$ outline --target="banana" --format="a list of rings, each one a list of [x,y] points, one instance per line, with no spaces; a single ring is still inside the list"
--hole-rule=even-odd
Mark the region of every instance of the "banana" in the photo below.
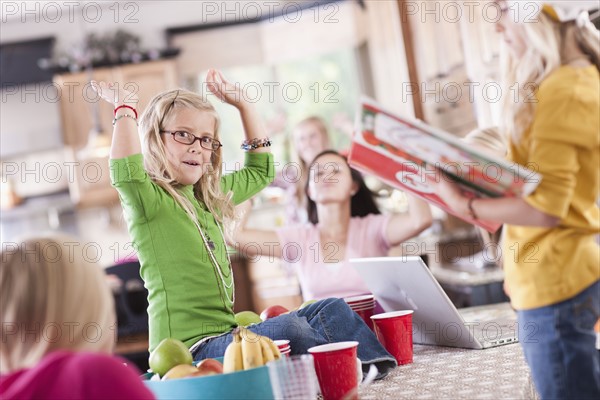
[[[262,355],[262,350],[261,346],[260,341],[261,336],[247,329],[242,329],[241,332],[242,341],[241,341],[243,365],[243,369],[245,370],[262,366],[264,363]]]
[[[266,364],[271,361],[274,361],[275,359],[274,353],[271,347],[268,343],[270,339],[267,337],[261,336],[260,339],[262,354],[264,364]]]
[[[281,355],[279,350],[275,343],[268,337],[259,335],[246,328],[240,327],[234,330],[232,342],[227,347],[224,355],[223,366],[223,372],[227,373],[259,367],[264,365],[268,362],[280,359]]]
[[[233,338],[231,343],[227,347],[225,351],[223,363],[223,373],[227,373],[232,372],[243,370],[243,362],[242,347],[241,338],[239,333],[236,329],[233,334]]]
[[[272,339],[265,337],[267,343],[271,349],[275,360],[279,360],[281,358],[281,354],[279,349]]]

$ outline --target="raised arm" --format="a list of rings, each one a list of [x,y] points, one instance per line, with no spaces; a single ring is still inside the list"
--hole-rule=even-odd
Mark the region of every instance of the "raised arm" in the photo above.
[[[392,246],[397,245],[417,235],[427,228],[432,224],[432,215],[429,205],[424,201],[408,193],[406,194],[409,206],[408,213],[396,214],[390,218],[386,232],[388,243]]]
[[[282,258],[282,249],[276,232],[272,230],[247,229],[247,222],[251,208],[251,201],[247,201],[236,207],[236,212],[244,212],[234,232],[233,237],[234,243],[229,243],[241,251],[244,255],[251,256],[259,255]]]
[[[253,104],[248,102],[242,90],[237,86],[227,81],[219,71],[212,69],[208,72],[206,80],[208,88],[211,92],[221,100],[237,108],[240,113],[243,125],[246,141],[266,139],[266,132],[261,119]],[[260,153],[270,152],[270,147],[260,147],[248,151]]]
[[[116,111],[110,155],[110,159],[121,159],[132,155],[141,153],[141,146],[138,132],[137,119],[134,112],[131,108],[136,109],[136,112],[141,113],[137,110],[138,102],[137,94],[126,90],[121,84],[91,81],[92,88],[106,101],[114,105],[115,109],[120,106],[129,106],[120,108]]]
[[[270,153],[270,147],[260,145],[255,148],[248,150],[245,157],[244,168],[231,174],[225,175],[221,179],[222,190],[226,192],[233,191],[233,204],[239,204],[255,195],[272,182],[275,174],[273,159]],[[235,107],[240,113],[245,131],[245,143],[253,143],[264,144],[266,134],[260,117],[252,103],[248,102],[242,90],[237,86],[227,81],[220,72],[210,69],[206,78],[208,89],[220,100]]]

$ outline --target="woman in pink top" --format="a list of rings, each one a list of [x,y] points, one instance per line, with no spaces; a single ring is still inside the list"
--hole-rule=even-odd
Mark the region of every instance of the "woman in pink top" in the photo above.
[[[304,300],[351,296],[370,292],[357,272],[349,265],[349,258],[386,256],[390,248],[420,233],[431,224],[432,217],[429,206],[424,202],[407,194],[410,213],[382,215],[376,205],[373,195],[358,172],[350,168],[345,158],[334,151],[328,150],[317,155],[310,165],[306,192],[308,199],[308,215],[310,223],[281,228],[275,231],[246,229],[247,214],[243,219],[235,234],[236,245],[250,255],[264,255],[280,257],[293,266],[298,275]]]
[[[82,250],[86,246],[73,238],[57,236],[53,238],[45,237],[14,243],[3,243],[0,255],[2,262],[0,268],[0,318],[2,324],[0,354],[0,399],[66,399],[155,398],[142,382],[137,369],[123,365],[125,360],[111,356],[115,341],[116,323],[113,298],[101,268],[86,262]]]
[[[305,188],[307,180],[309,164],[317,154],[331,147],[331,142],[326,124],[320,117],[312,116],[303,120],[296,125],[292,132],[292,139],[294,147],[296,150],[295,159],[291,164],[285,165],[283,169],[278,171],[272,185],[284,189],[286,193],[286,207],[285,212],[287,225],[307,222],[306,208],[307,200],[305,192]]]

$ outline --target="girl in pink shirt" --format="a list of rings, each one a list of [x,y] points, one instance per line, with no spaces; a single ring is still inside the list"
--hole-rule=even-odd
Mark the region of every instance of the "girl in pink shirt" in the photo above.
[[[327,150],[317,155],[310,165],[306,192],[308,200],[308,210],[309,223],[292,226],[273,231],[246,229],[247,214],[243,219],[235,234],[236,245],[251,255],[279,256],[292,265],[298,275],[304,300],[351,296],[370,292],[357,272],[349,265],[349,258],[386,256],[390,248],[420,233],[431,224],[432,217],[429,206],[424,202],[407,194],[410,213],[381,215],[375,203],[373,195],[358,172],[350,168],[345,158],[335,151]]]

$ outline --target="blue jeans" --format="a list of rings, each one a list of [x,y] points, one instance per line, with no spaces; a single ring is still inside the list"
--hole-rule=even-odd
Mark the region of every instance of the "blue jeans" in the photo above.
[[[358,356],[362,362],[363,370],[367,372],[371,363],[375,364],[379,371],[378,379],[385,377],[397,364],[395,358],[385,350],[374,334],[357,314],[351,310],[345,302],[341,299],[330,298],[311,304],[300,310],[269,319],[264,322],[248,327],[252,331],[275,340],[285,339],[290,340],[291,354],[306,354],[310,347],[329,343],[347,341],[359,341]],[[230,332],[211,339],[199,346],[193,354],[195,360],[200,360],[206,358],[222,357],[226,348],[232,341],[232,334]]]
[[[600,354],[595,348],[595,334],[593,327],[600,314],[600,280],[571,299],[549,306],[518,312],[519,338],[537,390],[542,399],[600,399]]]

